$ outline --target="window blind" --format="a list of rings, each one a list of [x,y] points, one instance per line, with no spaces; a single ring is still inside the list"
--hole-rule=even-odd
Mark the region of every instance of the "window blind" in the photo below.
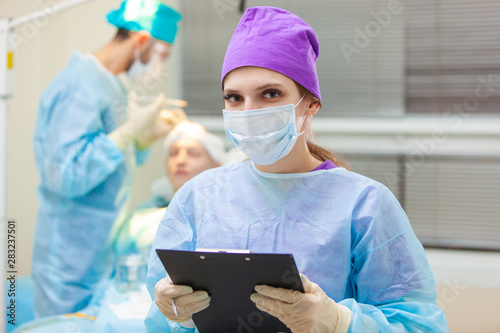
[[[183,98],[188,101],[187,111],[189,115],[216,115],[222,117],[223,102],[220,78],[224,55],[233,32],[241,16],[238,7],[232,4],[237,1],[216,1],[184,0],[179,3],[183,14],[182,26],[183,37],[183,48],[182,52],[183,58]],[[223,6],[216,7],[217,3]]]
[[[496,0],[485,1],[469,0],[419,0],[409,2],[405,17],[407,36],[407,69],[406,73],[407,87],[407,113],[430,113],[449,114],[459,112],[467,117],[476,113],[500,113],[500,2]]]
[[[389,187],[403,206],[410,220],[412,226],[419,240],[426,246],[496,250],[500,250],[500,159],[496,158],[429,156],[417,165],[413,165],[408,158],[403,160],[402,156],[343,154],[350,163],[354,171],[379,181]],[[392,177],[402,172],[403,177]],[[400,167],[404,162],[404,168]]]
[[[413,170],[406,178],[406,210],[416,234],[424,244],[435,246],[500,250],[500,160],[475,158],[442,158],[430,158]]]

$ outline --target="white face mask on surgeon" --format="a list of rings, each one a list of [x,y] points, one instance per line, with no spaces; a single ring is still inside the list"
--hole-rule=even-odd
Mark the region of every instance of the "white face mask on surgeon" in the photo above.
[[[145,83],[149,82],[149,81],[158,79],[161,75],[163,68],[165,62],[162,56],[162,54],[167,52],[167,46],[162,43],[158,41],[153,41],[151,52],[150,60],[145,65],[140,59],[140,51],[136,49],[135,56],[135,60],[127,71],[127,75],[131,80],[136,81],[145,81]]]
[[[298,133],[302,127],[306,117],[304,113],[297,131],[295,121],[295,107],[304,99],[304,94],[296,105],[292,104],[261,109],[241,111],[229,111],[223,110],[225,129],[226,134],[229,140],[235,144],[238,149],[256,163],[262,165],[268,165],[274,163],[290,153],[298,138],[303,132]]]

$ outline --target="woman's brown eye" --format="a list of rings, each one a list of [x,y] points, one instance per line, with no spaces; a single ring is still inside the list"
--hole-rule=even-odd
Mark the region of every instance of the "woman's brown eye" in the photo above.
[[[271,90],[273,91],[268,91],[264,93],[264,97],[269,98],[275,98],[279,96],[280,94],[280,92],[275,90]]]
[[[224,99],[232,103],[240,102],[241,101],[241,97],[240,96],[231,94],[232,95],[224,95]]]

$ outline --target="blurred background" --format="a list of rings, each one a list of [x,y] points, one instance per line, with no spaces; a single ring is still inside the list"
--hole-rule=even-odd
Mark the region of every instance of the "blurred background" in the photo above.
[[[220,71],[227,44],[245,8],[260,5],[271,5],[289,10],[300,16],[315,29],[322,47],[317,66],[323,97],[323,108],[313,121],[318,143],[341,154],[351,165],[353,170],[386,184],[398,198],[408,215],[417,235],[425,247],[435,276],[438,289],[438,305],[444,309],[452,332],[500,332],[500,1],[451,0],[441,1],[346,0],[326,1],[246,0],[173,0],[165,2],[183,13],[178,37],[162,80],[147,93],[165,92],[168,97],[185,99],[189,102],[186,112],[191,120],[201,122],[211,131],[224,137],[220,85]],[[35,192],[40,180],[35,167],[33,137],[38,101],[44,88],[66,64],[75,49],[83,53],[94,51],[114,37],[115,28],[106,23],[105,16],[108,11],[119,6],[120,0],[95,0],[15,29],[14,94],[8,104],[7,125],[7,218],[17,220],[18,271],[21,276],[30,274],[33,238],[38,204]],[[157,143],[150,158],[136,175],[132,207],[149,197],[151,182],[164,174],[162,143]],[[1,0],[0,17],[16,17],[63,2],[58,0]]]

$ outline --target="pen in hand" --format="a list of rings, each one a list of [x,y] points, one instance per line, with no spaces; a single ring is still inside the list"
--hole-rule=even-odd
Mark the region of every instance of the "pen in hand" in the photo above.
[[[175,298],[172,298],[172,305],[175,316],[178,316],[178,314],[176,302]]]

